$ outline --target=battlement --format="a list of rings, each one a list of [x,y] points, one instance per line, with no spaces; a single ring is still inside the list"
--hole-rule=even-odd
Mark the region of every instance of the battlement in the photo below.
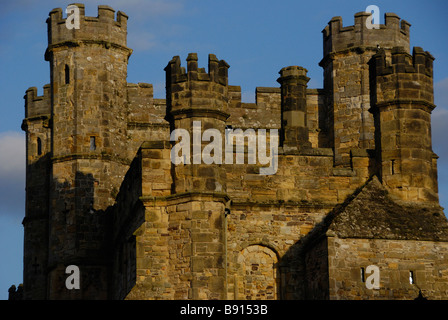
[[[118,10],[115,20],[115,10],[108,6],[104,5],[98,5],[98,17],[85,17],[85,8],[83,4],[74,3],[79,9],[79,15],[80,25],[79,29],[68,29],[66,25],[66,18],[63,18],[63,10],[60,8],[56,8],[51,11],[47,20],[48,28],[48,41],[49,47],[66,43],[71,43],[74,45],[79,42],[86,41],[92,41],[111,46],[119,46],[126,47],[127,27],[128,16],[124,13]]]
[[[407,53],[403,47],[394,47],[391,51],[389,64],[388,61],[387,56],[384,50],[381,50],[372,58],[375,59],[376,75],[385,75],[393,73],[417,73],[424,74],[432,78],[433,76],[433,62],[435,59],[429,52],[425,51],[420,47],[414,47],[412,55]]]
[[[383,49],[373,56],[371,63],[373,66],[377,80],[376,89],[377,94],[376,99],[377,104],[393,101],[410,100],[423,102],[432,109],[434,108],[433,103],[433,65],[434,57],[428,52],[419,47],[414,47],[412,55],[408,54],[403,47],[394,47],[388,55]]]
[[[51,84],[46,84],[43,88],[44,92],[42,96],[37,96],[37,87],[31,87],[27,89],[24,97],[25,101],[25,117],[28,118],[40,115],[51,114]]]
[[[359,12],[354,15],[355,25],[343,27],[341,16],[333,17],[325,28],[323,29],[324,57],[331,52],[336,52],[358,47],[368,47],[377,48],[378,45],[382,48],[390,48],[398,45],[404,47],[409,51],[410,23],[404,20],[400,20],[399,16],[393,13],[385,13],[384,18],[386,24],[380,24],[379,29],[368,29],[366,23],[367,18],[372,14],[367,12]]]
[[[175,56],[168,64],[165,70],[167,74],[167,80],[170,79],[172,84],[188,81],[208,81],[218,83],[225,86],[228,86],[228,71],[229,65],[223,60],[218,60],[214,54],[209,54],[208,59],[208,74],[205,70],[205,68],[198,68],[198,58],[196,53],[190,53],[187,58],[187,71],[183,66],[182,68],[179,56]]]

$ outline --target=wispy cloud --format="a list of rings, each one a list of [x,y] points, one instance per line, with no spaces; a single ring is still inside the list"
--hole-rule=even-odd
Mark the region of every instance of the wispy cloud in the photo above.
[[[142,31],[138,33],[132,33],[128,35],[128,44],[133,50],[144,51],[150,50],[160,45],[157,40],[157,39],[156,35],[147,31]]]
[[[127,15],[132,15],[132,19],[146,19],[155,17],[170,16],[177,15],[183,12],[184,6],[184,0],[109,0],[108,5],[112,7],[116,10],[124,11]],[[101,4],[101,1],[96,1],[95,0],[96,4]]]
[[[128,29],[128,46],[134,50],[141,52],[152,51],[168,51],[174,44],[168,40],[182,35],[182,33],[187,27],[180,24],[178,17],[185,15],[188,11],[185,5],[185,0],[110,0],[107,4],[117,11],[119,10],[124,12],[129,16]],[[89,6],[94,7],[102,2],[96,1],[98,3],[89,3]]]
[[[85,6],[87,15],[96,15],[98,5],[108,5],[117,11],[119,10],[124,12],[129,15],[132,13],[133,17],[148,17],[172,15],[181,13],[184,8],[185,0],[104,0],[91,0],[82,2]],[[2,9],[0,12],[0,16],[5,16],[14,11],[34,10],[37,7],[49,8],[48,11],[54,8],[64,8],[74,2],[55,0],[43,0],[39,1],[31,0],[17,0],[13,1],[2,1]]]
[[[437,106],[432,114],[432,134],[433,144],[435,152],[439,155],[440,161],[448,163],[448,139],[445,138],[448,132],[447,128],[448,120],[448,78],[444,78],[446,79],[441,80],[434,84],[434,89],[435,103]]]
[[[448,120],[448,78],[446,78],[434,84],[435,102],[437,106],[432,115],[432,139],[434,152],[439,156],[438,163],[439,196],[442,207],[448,208],[448,140],[446,137],[448,132],[447,128]],[[448,213],[446,210],[445,212],[448,218]]]
[[[443,108],[448,109],[448,78],[444,78],[434,84],[434,95],[435,103],[438,107],[442,107]]]

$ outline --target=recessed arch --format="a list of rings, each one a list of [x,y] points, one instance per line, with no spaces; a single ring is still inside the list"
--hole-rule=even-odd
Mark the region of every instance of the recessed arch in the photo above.
[[[249,300],[273,300],[278,299],[279,285],[279,275],[278,264],[279,260],[278,255],[274,250],[264,245],[258,244],[253,244],[245,248],[239,253],[237,261],[239,266],[237,281],[237,295],[236,299]]]

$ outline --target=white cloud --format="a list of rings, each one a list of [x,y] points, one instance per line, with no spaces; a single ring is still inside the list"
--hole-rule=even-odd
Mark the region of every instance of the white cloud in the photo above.
[[[24,216],[25,198],[26,154],[25,149],[25,137],[23,133],[17,132],[4,132],[0,134],[0,214],[12,216]]]
[[[24,175],[25,161],[25,135],[20,132],[4,132],[0,134],[0,177],[8,176],[13,175]]]

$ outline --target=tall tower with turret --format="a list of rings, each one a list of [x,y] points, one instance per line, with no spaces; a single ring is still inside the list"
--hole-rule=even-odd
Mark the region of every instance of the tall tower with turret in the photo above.
[[[127,65],[131,50],[126,46],[127,26],[127,16],[119,11],[115,17],[115,11],[107,6],[98,6],[98,17],[86,17],[83,4],[75,4],[79,9],[79,28],[68,29],[61,9],[51,10],[48,20],[48,47],[44,57],[50,64],[50,85],[45,87],[44,97],[40,100],[36,98],[36,90],[32,88],[26,94],[27,116],[26,123],[28,159],[28,188],[42,189],[37,193],[27,192],[29,208],[25,222],[25,229],[32,224],[31,216],[38,216],[48,230],[48,238],[43,234],[38,238],[40,250],[46,251],[45,255],[35,254],[43,260],[37,261],[31,256],[25,258],[25,292],[36,291],[35,298],[68,298],[67,294],[76,296],[79,291],[67,291],[65,287],[65,268],[72,264],[77,265],[84,276],[81,280],[88,290],[83,290],[81,298],[106,298],[109,260],[108,251],[105,246],[108,235],[108,220],[104,210],[114,203],[114,190],[118,190],[130,162],[126,157],[126,89]],[[34,265],[39,265],[39,276],[27,278]],[[28,255],[36,251],[24,248]],[[37,179],[41,174],[46,174],[46,179]],[[40,208],[41,212],[37,213],[34,208]],[[47,290],[40,289],[48,284]],[[31,241],[25,245],[33,245]]]
[[[385,24],[380,25],[378,29],[368,29],[366,21],[371,14],[364,12],[355,13],[355,25],[343,27],[341,17],[334,17],[323,31],[323,58],[320,63],[324,70],[324,88],[327,93],[327,108],[328,120],[327,125],[329,136],[329,147],[334,149],[335,158],[334,162],[337,167],[350,167],[350,149],[374,149],[375,145],[373,115],[369,112],[370,106],[369,81],[369,67],[368,63],[372,56],[381,48],[388,51],[397,46],[403,46],[409,53],[409,30],[410,24],[393,13],[388,13],[384,15]]]
[[[192,290],[182,298],[201,299],[225,299],[224,289],[226,281],[225,242],[225,207],[228,200],[226,184],[226,172],[223,157],[219,160],[215,157],[213,163],[208,163],[203,158],[203,154],[213,154],[219,157],[224,149],[224,141],[221,135],[225,130],[226,121],[229,116],[228,70],[229,66],[224,60],[218,60],[215,55],[210,53],[208,63],[208,72],[203,68],[198,68],[198,58],[196,53],[190,53],[187,58],[187,69],[182,67],[178,56],[174,57],[165,68],[167,81],[167,113],[173,130],[180,129],[189,134],[181,139],[189,139],[190,159],[185,157],[182,162],[173,166],[173,194],[177,194],[178,208],[181,204],[185,209],[185,220],[190,220],[190,224],[184,224],[184,229],[189,232],[183,234],[184,250],[182,254],[175,258],[172,269],[176,269],[176,273],[188,273],[190,278],[178,286],[191,282]],[[211,152],[206,150],[208,142],[213,140],[216,142],[216,149]],[[206,129],[212,129],[212,136],[205,138]]]
[[[377,160],[379,164],[380,176],[384,185],[400,200],[406,201],[431,203],[438,204],[437,170],[437,157],[432,150],[431,127],[431,112],[435,108],[433,96],[433,56],[419,47],[414,47],[412,55],[403,47],[395,47],[388,56],[383,49],[374,55],[371,62],[371,89],[372,113],[375,119],[376,133]]]
[[[25,119],[22,124],[22,128],[26,133],[26,200],[25,217],[22,222],[24,227],[24,271],[23,275],[25,299],[46,299],[47,277],[48,247],[49,203],[50,174],[51,170],[51,143],[52,139],[51,124],[51,85],[45,85],[43,96],[38,96],[36,87],[29,88],[24,96],[25,102]]]

